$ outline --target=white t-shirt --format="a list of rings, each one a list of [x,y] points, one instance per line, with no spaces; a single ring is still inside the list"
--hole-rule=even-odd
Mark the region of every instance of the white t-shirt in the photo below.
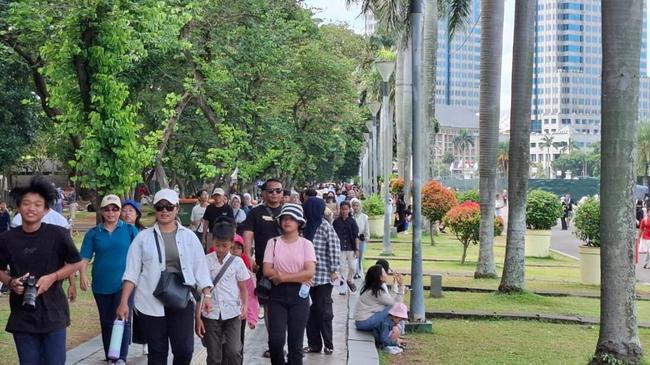
[[[191,217],[191,221],[193,222],[197,220],[201,221],[200,222],[198,226],[199,227],[196,227],[195,231],[202,233],[203,233],[204,229],[204,226],[202,221],[205,211],[207,207],[202,207],[201,204],[197,204],[192,208]]]
[[[41,222],[44,223],[56,225],[69,229],[71,228],[69,223],[67,219],[61,214],[57,212],[53,209],[49,209],[49,210],[42,219]],[[22,218],[19,212],[14,217],[11,223],[11,228],[17,227],[22,225]]]
[[[213,290],[213,310],[205,316],[210,319],[221,320],[231,319],[240,315],[241,309],[240,293],[238,283],[250,279],[250,275],[243,261],[239,256],[235,258]],[[212,252],[206,256],[206,259],[211,278],[213,281],[223,266],[232,254],[227,254],[223,260],[223,264],[219,262],[216,253]]]

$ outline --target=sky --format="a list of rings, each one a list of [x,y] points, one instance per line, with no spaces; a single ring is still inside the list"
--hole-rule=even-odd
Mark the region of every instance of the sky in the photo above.
[[[501,98],[500,102],[501,116],[504,117],[509,114],[510,104],[511,84],[512,50],[514,27],[514,0],[505,0],[505,12],[501,79]],[[315,9],[316,17],[321,19],[326,22],[347,23],[354,30],[359,33],[363,33],[364,24],[363,17],[359,16],[360,12],[360,5],[354,5],[349,8],[345,6],[346,0],[305,0],[305,4],[310,7]],[[650,6],[645,10],[648,11],[648,19],[650,19]]]

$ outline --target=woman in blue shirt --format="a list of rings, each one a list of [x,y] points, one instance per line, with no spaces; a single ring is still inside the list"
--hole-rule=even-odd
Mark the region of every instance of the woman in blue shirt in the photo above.
[[[81,249],[82,265],[80,272],[80,288],[85,291],[91,286],[87,274],[87,268],[90,261],[94,258],[92,266],[92,290],[99,312],[104,350],[107,357],[115,314],[120,302],[121,295],[122,277],[125,271],[127,254],[131,242],[138,232],[137,228],[120,220],[121,202],[118,196],[108,195],[102,199],[100,206],[102,219],[102,223],[91,229],[85,235]],[[118,363],[126,362],[130,337],[130,321],[126,321],[125,326],[125,336],[123,337],[120,356]]]

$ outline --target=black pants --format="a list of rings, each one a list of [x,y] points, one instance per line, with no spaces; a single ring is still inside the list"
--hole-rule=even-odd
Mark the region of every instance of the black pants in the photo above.
[[[189,301],[187,307],[183,309],[173,309],[165,307],[165,317],[156,317],[140,314],[143,326],[146,331],[146,340],[148,344],[149,351],[148,358],[148,365],[167,365],[167,361],[170,343],[173,356],[173,365],[189,365],[192,359],[194,344],[194,303]]]
[[[312,303],[310,308],[307,326],[307,331],[308,345],[311,349],[319,351],[322,349],[323,343],[326,348],[333,349],[332,334],[333,307],[332,292],[333,286],[330,284],[325,284],[312,287],[310,293]]]
[[[240,336],[241,344],[241,348],[240,352],[242,361],[243,362],[244,343],[245,337],[245,332],[247,324],[247,320],[245,319],[243,320],[241,320],[241,332]]]
[[[567,215],[563,215],[561,218],[561,224],[562,230],[567,230],[568,228],[567,219]]]
[[[206,332],[202,341],[203,345],[207,348],[207,365],[239,365],[242,363],[241,344],[239,336],[241,332],[240,331],[241,320],[237,317],[226,320],[215,320],[204,317],[202,317]]]
[[[108,359],[108,350],[109,350],[116,310],[119,305],[121,297],[121,291],[111,294],[103,294],[93,293],[97,306],[100,320],[102,339],[104,350],[105,358]],[[131,321],[126,321],[124,327],[124,332],[121,345],[120,356],[119,358],[126,361],[130,342],[131,328]],[[129,301],[129,310],[132,314],[133,304],[133,297],[131,297]]]
[[[270,296],[269,337],[269,341],[271,360],[272,365],[285,365],[284,353],[283,349],[288,336],[288,365],[302,365],[303,361],[303,341],[305,330],[309,315],[309,298],[300,298],[298,294],[301,284],[295,283],[289,283],[287,284],[281,284],[272,288]]]

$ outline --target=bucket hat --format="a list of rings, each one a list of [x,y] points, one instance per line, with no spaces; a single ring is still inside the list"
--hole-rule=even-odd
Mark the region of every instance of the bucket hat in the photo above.
[[[300,223],[300,227],[306,223],[305,217],[304,219],[303,209],[301,205],[290,203],[288,203],[283,205],[280,213],[277,218],[279,225],[281,217],[286,215],[290,216],[294,219]]]
[[[390,315],[400,318],[405,319],[409,318],[408,317],[408,311],[406,305],[403,303],[395,303],[389,312]]]

